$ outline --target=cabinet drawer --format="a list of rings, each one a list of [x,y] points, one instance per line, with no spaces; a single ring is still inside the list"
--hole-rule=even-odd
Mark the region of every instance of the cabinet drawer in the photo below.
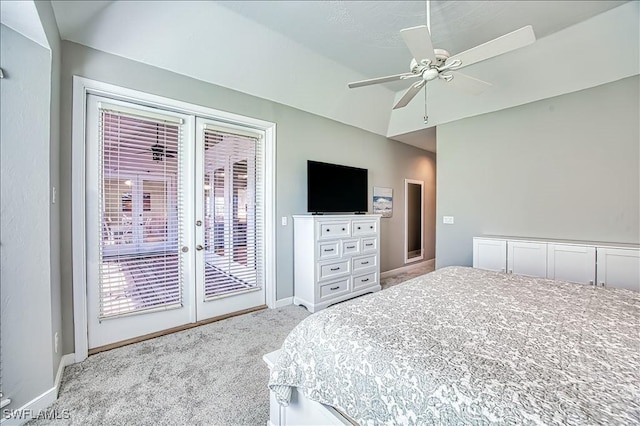
[[[373,252],[377,250],[377,238],[373,237],[371,238],[363,238],[362,241],[362,252]]]
[[[347,255],[356,254],[360,252],[360,241],[358,240],[348,240],[346,241],[342,241],[342,251],[343,255]]]
[[[352,235],[357,236],[355,235],[377,234],[377,221],[353,221],[352,228]]]
[[[353,278],[354,290],[364,287],[368,287],[377,283],[377,272],[372,272],[367,274],[361,275]]]
[[[373,255],[373,256],[362,257],[354,259],[353,260],[353,270],[355,271],[369,268],[374,267],[377,265],[377,256]]]
[[[320,233],[319,238],[323,239],[332,238],[337,238],[346,236],[350,236],[349,223],[347,222],[335,222],[331,223],[320,223]]]
[[[331,241],[329,242],[319,243],[318,255],[318,259],[322,260],[327,259],[334,258],[339,256],[339,241]]]
[[[319,274],[318,281],[325,280],[337,276],[348,274],[350,271],[350,263],[348,259],[343,261],[336,262],[325,264],[319,264]]]
[[[320,299],[330,298],[347,292],[349,291],[349,278],[347,278],[342,280],[322,285],[319,289],[320,293]]]

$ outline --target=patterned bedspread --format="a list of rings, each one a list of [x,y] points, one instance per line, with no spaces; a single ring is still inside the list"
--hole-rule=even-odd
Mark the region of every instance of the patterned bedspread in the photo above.
[[[362,425],[393,424],[640,424],[640,294],[626,290],[606,289],[541,279],[496,273],[463,267],[447,267],[380,292],[339,304],[308,317],[291,332],[271,373],[269,385],[281,404],[287,404],[292,386],[297,387],[309,398],[337,408]]]

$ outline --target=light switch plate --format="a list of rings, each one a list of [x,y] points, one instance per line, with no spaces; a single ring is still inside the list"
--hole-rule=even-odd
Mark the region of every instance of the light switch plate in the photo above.
[[[443,223],[446,224],[454,224],[454,217],[452,216],[443,216]]]
[[[288,222],[288,217],[286,216],[284,216],[281,218],[281,222],[282,226],[287,226]]]

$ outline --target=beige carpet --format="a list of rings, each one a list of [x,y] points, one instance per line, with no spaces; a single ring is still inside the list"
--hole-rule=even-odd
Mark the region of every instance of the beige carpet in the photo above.
[[[61,420],[34,420],[30,425],[232,425],[265,425],[268,418],[268,370],[262,359],[263,355],[279,348],[288,333],[310,313],[300,306],[287,306],[277,309],[260,311],[228,319],[93,355],[81,363],[65,368],[59,399],[49,408],[60,417],[69,417]],[[409,271],[385,278],[381,283],[384,289],[434,269],[426,261]]]

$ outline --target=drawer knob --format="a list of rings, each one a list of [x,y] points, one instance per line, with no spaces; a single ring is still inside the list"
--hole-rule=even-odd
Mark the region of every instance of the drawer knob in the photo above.
[[[341,287],[337,286],[336,287],[332,287],[329,289],[333,291],[338,289]]]
[[[347,249],[353,249],[356,247],[354,246],[347,246]]]
[[[342,231],[345,231],[345,228],[342,228]]]
[[[373,229],[375,227],[371,226],[370,225],[370,229]]]
[[[359,230],[362,228],[359,226],[356,228]]]
[[[364,282],[368,282],[369,280],[369,278],[365,278],[367,279],[363,279],[360,281]]]
[[[364,261],[366,262],[361,262],[362,266],[363,265],[369,264],[369,261]]]
[[[328,228],[327,227],[326,232],[330,232],[330,229]]]
[[[366,244],[367,247],[370,247],[374,245],[371,243]]]
[[[340,267],[335,267],[337,268],[330,268],[331,271],[336,271],[340,270]]]
[[[324,249],[325,252],[330,252],[335,250],[332,248],[328,249]]]

